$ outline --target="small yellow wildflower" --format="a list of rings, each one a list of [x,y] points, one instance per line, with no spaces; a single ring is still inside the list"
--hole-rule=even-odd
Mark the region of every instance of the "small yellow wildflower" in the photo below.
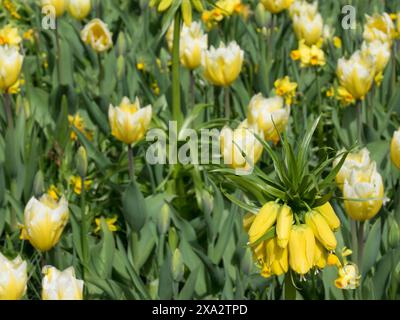
[[[58,201],[59,199],[59,197],[61,193],[59,189],[53,184],[48,188],[47,193],[53,200]]]
[[[333,43],[336,48],[342,48],[342,41],[340,37],[335,36],[333,39]]]
[[[337,94],[336,99],[340,101],[343,106],[348,106],[346,105],[354,104],[356,100],[347,89],[341,86],[337,88]]]
[[[70,127],[74,126],[77,130],[83,133],[89,140],[93,140],[93,134],[90,130],[86,129],[85,123],[83,118],[79,115],[79,113],[74,114],[76,115],[69,115],[68,118],[69,123]],[[77,134],[72,129],[70,136],[71,140],[76,141],[77,139]]]
[[[115,232],[118,230],[118,226],[115,225],[117,221],[118,217],[116,216],[115,216],[111,218],[105,218],[105,221],[108,227],[109,231],[114,232]],[[95,219],[96,227],[94,231],[95,233],[99,233],[101,229],[101,218],[97,218]]]
[[[140,71],[145,71],[146,67],[145,69],[145,65],[144,61],[139,61],[138,63],[137,61],[136,68]]]
[[[359,273],[358,266],[352,263],[348,263],[339,269],[339,277],[335,280],[335,284],[337,288],[346,290],[351,289],[356,289],[360,284],[361,275]]]
[[[286,104],[290,105],[292,102],[292,100],[295,95],[297,86],[299,86],[294,82],[290,82],[290,78],[286,75],[284,78],[276,80],[274,84],[275,88],[276,94],[285,98]]]
[[[81,194],[82,188],[82,181],[80,177],[78,176],[71,176],[70,181],[70,183],[73,187],[74,192],[79,195]],[[85,190],[89,190],[91,185],[92,185],[92,180],[85,180],[84,182]]]
[[[299,60],[300,60],[301,56],[300,50],[296,49],[296,50],[291,51],[291,56],[292,60],[296,61]]]
[[[32,29],[30,29],[26,31],[23,34],[23,39],[29,41],[33,41],[34,39],[34,30]]]
[[[330,87],[326,92],[326,96],[329,97],[329,98],[334,96],[335,94],[335,92],[334,87]]]

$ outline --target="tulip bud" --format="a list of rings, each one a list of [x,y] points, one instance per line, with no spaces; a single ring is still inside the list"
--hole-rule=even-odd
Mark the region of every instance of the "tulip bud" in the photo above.
[[[398,130],[394,132],[391,142],[390,151],[391,159],[394,165],[399,169],[400,169],[400,127]]]
[[[156,300],[158,297],[159,284],[159,280],[158,279],[154,279],[156,280],[151,281],[148,286],[149,295],[152,300]]]
[[[159,234],[161,235],[165,234],[168,230],[170,225],[170,209],[168,204],[164,204],[161,209],[160,213],[158,217],[157,226]]]
[[[255,20],[257,24],[258,27],[260,28],[264,27],[268,25],[271,19],[271,14],[268,10],[267,12],[265,8],[261,3],[258,3],[258,4],[255,11]]]
[[[180,281],[183,279],[184,271],[184,265],[181,253],[179,249],[177,248],[176,248],[173,254],[172,259],[172,263],[171,268],[172,272],[172,276],[174,280],[179,282]]]
[[[44,177],[42,172],[40,169],[36,174],[34,178],[33,187],[33,193],[36,198],[38,198],[42,196],[45,191],[44,181]]]
[[[265,204],[260,210],[253,222],[248,232],[250,245],[254,243],[258,240],[275,224],[280,206],[276,202],[270,201]]]
[[[117,59],[117,75],[118,79],[122,79],[124,75],[125,67],[125,59],[123,55],[119,55]]]
[[[27,269],[27,263],[18,256],[13,260],[8,259],[0,253],[0,300],[18,300],[22,298],[26,291],[28,278]]]
[[[289,252],[289,263],[291,268],[296,272],[301,275],[305,274],[311,269],[314,264],[315,250],[315,240],[313,232],[311,228],[304,224],[293,226],[291,232],[288,246]]]
[[[83,42],[91,46],[93,50],[94,50],[100,53],[106,51],[111,48],[113,44],[112,39],[112,35],[109,30],[107,26],[104,22],[97,18],[91,21],[85,26],[81,32],[81,38]]]
[[[235,81],[241,72],[244,56],[244,51],[239,47],[235,41],[233,41],[226,46],[223,42],[217,49],[212,46],[207,52],[206,50],[202,62],[204,70],[204,77],[215,86],[229,86]]]
[[[168,232],[168,240],[169,246],[171,250],[172,251],[173,251],[177,248],[179,241],[179,237],[175,228],[173,227],[171,227]]]
[[[118,56],[125,55],[126,51],[126,37],[124,32],[120,32],[118,35],[117,42],[117,54]]]
[[[283,205],[280,209],[277,216],[276,230],[277,238],[277,244],[282,248],[286,248],[286,247],[288,243],[293,222],[293,215],[292,211],[290,207],[286,205]]]
[[[260,94],[256,94],[251,100],[248,107],[248,112],[247,116],[249,124],[256,126],[263,131],[264,139],[268,141],[278,142],[280,138],[280,134],[286,129],[288,123],[290,112],[290,106],[285,105],[285,101],[282,97],[278,96],[271,98],[265,98]]]
[[[315,208],[315,210],[319,212],[324,218],[332,230],[335,231],[340,228],[340,221],[329,202],[326,202],[325,204],[319,207]]]
[[[91,0],[68,0],[68,10],[71,16],[78,20],[82,20],[90,13],[91,9]]]
[[[41,1],[42,7],[48,6],[52,6],[54,8],[56,16],[59,17],[63,15],[66,9],[66,4],[67,6],[66,0],[43,0]]]
[[[86,177],[87,173],[88,166],[88,162],[86,150],[83,146],[80,146],[77,152],[75,160],[76,167],[79,174],[82,178]]]
[[[42,272],[44,275],[42,282],[42,300],[83,300],[83,291],[84,281],[76,279],[75,274],[74,268],[71,267],[62,271],[57,270],[55,267],[49,266],[43,266]]]
[[[16,83],[20,74],[22,68],[23,60],[23,56],[19,53],[17,48],[13,46],[12,47],[4,46],[0,46],[0,70],[1,74],[0,79],[0,92],[6,90],[10,87]]]
[[[68,221],[69,214],[68,203],[63,196],[58,202],[45,193],[38,201],[34,196],[30,199],[25,208],[24,215],[24,225],[22,231],[21,237],[26,240],[29,240],[32,245],[37,249],[43,252],[48,251],[56,245],[59,241],[64,228]]]
[[[399,226],[397,222],[394,218],[390,218],[392,219],[389,219],[389,223],[388,242],[389,246],[393,249],[397,248],[399,244],[400,240],[400,233]]]
[[[305,221],[307,225],[311,228],[315,236],[327,250],[335,250],[337,243],[335,236],[328,224],[322,215],[317,211],[313,210],[306,213],[305,217]]]
[[[109,106],[109,113],[108,113],[110,125],[112,130],[112,135],[121,141],[129,145],[130,145],[143,139],[150,125],[152,114],[152,108],[151,104],[141,109],[140,103],[138,97],[133,104],[127,97],[124,97],[119,107]]]

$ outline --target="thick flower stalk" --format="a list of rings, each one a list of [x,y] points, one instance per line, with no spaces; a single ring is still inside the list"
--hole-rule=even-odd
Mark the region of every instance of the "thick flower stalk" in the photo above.
[[[27,269],[27,265],[26,261],[23,261],[19,255],[14,260],[10,260],[0,253],[0,300],[17,300],[21,299],[24,295],[26,291],[27,287],[28,276]]]
[[[83,291],[84,281],[76,279],[75,272],[73,267],[68,268],[63,271],[61,271],[52,266],[44,266],[42,272],[44,276],[42,280],[42,300],[83,300]]]
[[[63,197],[57,201],[53,199],[50,195],[45,194],[38,200],[33,196],[25,207],[24,216],[24,224],[21,231],[21,238],[25,240],[29,240],[33,247],[43,252],[48,251],[54,247],[59,241],[63,231],[68,221],[69,215],[68,204],[67,200]]]

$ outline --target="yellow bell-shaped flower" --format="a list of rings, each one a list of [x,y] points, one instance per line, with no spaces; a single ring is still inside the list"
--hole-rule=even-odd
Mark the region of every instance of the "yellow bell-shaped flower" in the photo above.
[[[22,298],[26,291],[28,278],[27,269],[27,263],[18,256],[13,260],[8,259],[0,253],[0,300],[18,300]]]
[[[360,51],[357,51],[348,59],[343,58],[339,59],[337,69],[337,75],[341,86],[347,89],[355,99],[363,99],[370,89],[372,85],[374,78],[376,69],[375,68],[375,62],[373,58],[374,57],[362,55]]]
[[[287,105],[282,97],[278,96],[270,98],[265,98],[260,94],[256,94],[251,100],[248,107],[248,113],[247,117],[250,125],[256,125],[259,129],[263,131],[265,140],[277,143],[280,138],[280,134],[286,129],[290,113],[290,107]]]
[[[192,22],[192,24],[188,27],[184,25],[181,32],[180,41],[180,60],[183,66],[191,70],[198,68],[201,64],[204,53],[207,49],[208,45],[208,36],[203,31],[200,23],[196,22]]]
[[[364,31],[363,36],[364,40],[370,42],[376,40],[383,42],[387,42],[391,44],[395,36],[395,27],[393,21],[387,13],[381,14],[375,14],[372,16],[366,16],[366,23],[364,27]]]
[[[275,224],[280,207],[280,205],[272,201],[265,204],[260,210],[256,216],[248,232],[250,245],[254,243],[258,240]]]
[[[203,61],[201,62],[204,69],[204,77],[215,86],[228,86],[235,81],[241,72],[244,55],[244,51],[239,47],[235,41],[232,41],[227,47],[223,42],[217,49],[212,46],[209,50],[205,52]]]
[[[266,251],[266,255],[262,275],[271,274],[278,276],[287,272],[288,270],[288,252],[287,248],[282,248],[277,244],[277,240],[275,237],[266,241],[266,246],[265,244]],[[266,271],[270,269],[270,272]]]
[[[327,252],[325,248],[318,242],[320,241],[316,241],[314,257],[314,266],[315,266],[319,269],[324,269],[327,263]]]
[[[83,300],[83,291],[84,281],[76,279],[75,272],[73,267],[68,268],[63,271],[59,271],[59,270],[52,266],[44,266],[42,270],[44,276],[42,280],[42,300]]]
[[[349,153],[346,158],[342,166],[336,176],[336,182],[340,189],[343,190],[344,182],[347,178],[349,181],[352,170],[364,170],[370,167],[371,161],[370,154],[367,148],[364,148],[356,152]],[[337,157],[332,164],[336,167],[340,161],[341,157]],[[343,150],[338,153],[343,153]]]
[[[384,188],[381,175],[377,172],[375,163],[373,162],[367,170],[363,171],[353,171],[349,180],[345,180],[343,191],[344,201],[344,206],[347,214],[354,220],[363,221],[373,218],[379,211],[383,203],[384,195]]]
[[[215,3],[216,8],[220,9],[221,10],[223,15],[227,16],[231,16],[241,5],[241,0],[220,0]]]
[[[271,12],[272,13],[278,13],[289,8],[293,2],[295,0],[261,0],[261,2],[267,10]]]
[[[391,159],[394,165],[399,169],[400,169],[400,129],[398,129],[398,130],[394,132],[391,142],[390,151]]]
[[[119,107],[109,106],[109,121],[112,131],[112,135],[121,141],[129,145],[143,139],[150,125],[152,114],[152,106],[150,105],[143,108],[140,107],[140,103],[138,97],[133,104],[127,97],[124,97]]]
[[[112,35],[107,26],[104,22],[97,18],[95,18],[88,23],[81,31],[81,38],[83,42],[91,46],[94,51],[98,52],[102,52],[106,51],[112,47],[113,43],[112,39]]]
[[[298,15],[297,14],[293,16],[293,27],[296,35],[299,40],[304,40],[306,45],[311,46],[319,42],[323,34],[324,26],[322,16],[318,13],[311,15],[302,13]]]
[[[16,47],[11,47],[7,46],[0,46],[0,92],[6,90],[12,86],[16,83],[20,74],[23,62],[23,57],[18,51]]]
[[[35,248],[43,252],[48,251],[54,247],[59,241],[65,226],[67,224],[69,216],[68,203],[64,197],[57,201],[45,193],[38,201],[34,196],[30,199],[25,208],[24,215],[24,225],[22,228],[21,238],[29,241]]]
[[[305,218],[306,223],[312,230],[316,239],[329,251],[336,249],[337,243],[335,236],[324,217],[316,210],[313,210],[306,213]]]
[[[92,7],[91,4],[91,0],[68,0],[68,11],[71,16],[78,20],[82,20],[87,17],[87,16],[90,12]]]
[[[319,212],[324,218],[328,224],[331,230],[335,231],[339,229],[340,225],[340,221],[330,203],[326,202],[325,204],[319,207],[315,208],[315,210]]]
[[[258,128],[254,127],[248,126],[247,121],[243,121],[237,129],[233,130],[227,126],[223,128],[220,135],[220,149],[225,164],[235,169],[240,169],[246,172],[252,169],[257,161],[260,159],[263,149],[262,145],[256,138],[255,134],[262,136],[262,132],[257,132]]]
[[[277,245],[282,248],[286,248],[289,240],[293,222],[293,214],[292,210],[289,206],[285,205],[282,205],[278,213],[277,218],[276,228],[277,240]]]
[[[289,263],[292,270],[301,275],[305,274],[313,267],[314,263],[315,249],[316,243],[312,229],[308,225],[302,224],[300,225],[294,225],[291,232],[288,246],[289,252]]]
[[[41,0],[42,7],[48,6],[52,6],[54,8],[56,16],[59,17],[63,15],[66,9],[67,4],[67,0]]]

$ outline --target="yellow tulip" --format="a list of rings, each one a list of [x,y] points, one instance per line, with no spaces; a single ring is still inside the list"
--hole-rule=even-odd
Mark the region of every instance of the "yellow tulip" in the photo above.
[[[253,222],[248,232],[250,245],[254,243],[258,240],[275,224],[280,206],[280,205],[272,201],[265,204],[260,210]]]
[[[10,25],[7,25],[1,29],[0,30],[0,45],[18,46],[22,40],[18,32],[18,28],[15,28]]]
[[[383,203],[384,193],[384,188],[381,175],[377,172],[375,163],[372,163],[369,168],[364,171],[353,171],[349,180],[345,180],[343,191],[344,201],[344,206],[347,214],[353,219],[359,221],[364,221],[373,218],[379,211]]]
[[[207,51],[205,53],[202,63],[204,70],[204,77],[213,84],[217,86],[228,86],[235,81],[241,72],[244,55],[244,51],[233,41],[226,47],[222,42],[217,50],[213,46]]]
[[[337,69],[337,75],[339,79],[340,85],[346,88],[351,94],[355,99],[363,99],[370,89],[372,85],[374,79],[375,71],[375,64],[374,59],[370,56],[362,55],[360,51],[357,51],[348,59],[343,58],[339,59]]]
[[[184,25],[181,32],[180,41],[180,60],[183,66],[191,70],[195,69],[201,65],[202,58],[204,53],[207,49],[208,43],[208,38],[207,34],[204,34],[201,28],[201,24],[197,22],[194,22],[188,27]]]
[[[66,9],[67,4],[67,0],[43,0],[41,1],[42,7],[51,6],[54,8],[56,16],[59,17],[63,15]]]
[[[383,42],[387,42],[391,44],[395,36],[395,27],[393,22],[390,17],[386,12],[382,14],[375,14],[372,16],[366,16],[366,23],[364,28],[363,39],[369,42],[376,40]]]
[[[339,277],[335,280],[335,284],[337,288],[342,289],[356,289],[360,284],[360,280],[361,276],[358,269],[357,265],[356,265],[352,263],[349,263],[339,268]]]
[[[0,91],[5,91],[7,90],[16,83],[20,74],[23,62],[23,57],[18,51],[16,47],[0,46]]]
[[[42,280],[42,300],[83,300],[83,291],[84,281],[76,279],[74,268],[70,267],[62,271],[57,270],[54,266],[44,266],[42,270],[44,276]]]
[[[320,269],[326,268],[325,267],[327,263],[327,253],[324,247],[317,241],[316,241],[314,257],[314,266],[315,266]]]
[[[340,226],[340,221],[330,203],[326,202],[325,204],[319,207],[315,208],[324,218],[328,224],[330,228],[334,231],[338,230]]]
[[[26,291],[27,285],[28,276],[27,271],[27,263],[18,256],[13,260],[8,259],[0,253],[0,300],[18,300],[22,298]]]
[[[374,60],[375,64],[375,74],[377,74],[384,71],[390,59],[391,55],[391,49],[390,44],[386,42],[382,42],[378,40],[376,40],[369,42],[363,42],[361,50],[361,54],[365,56],[372,56]]]
[[[251,100],[248,107],[248,113],[247,117],[250,125],[256,125],[264,134],[264,138],[268,141],[278,142],[280,138],[280,134],[286,129],[290,113],[290,107],[286,105],[284,100],[282,97],[278,96],[270,98],[265,98],[260,94],[256,94]]]
[[[290,17],[292,18],[296,15],[306,15],[313,16],[317,14],[318,12],[318,2],[316,1],[311,4],[304,0],[297,0],[293,2],[293,3],[288,9]]]
[[[367,148],[363,148],[357,152],[353,152],[348,154],[343,164],[335,178],[337,184],[342,191],[344,184],[345,179],[350,179],[351,172],[354,170],[362,170],[366,169],[370,166],[371,162],[370,156],[369,152]],[[337,166],[340,161],[341,157],[339,157],[334,160],[333,165]],[[339,153],[343,153],[343,150],[339,152]]]
[[[286,248],[289,240],[293,222],[293,214],[292,210],[289,206],[285,205],[283,205],[279,210],[277,217],[276,229],[277,239],[277,244],[282,248]]]
[[[262,133],[257,131],[257,127],[252,127],[247,125],[247,121],[243,121],[241,125],[237,129],[233,130],[227,126],[223,128],[220,135],[220,145],[221,153],[223,157],[224,163],[235,169],[240,169],[244,171],[248,171],[253,168],[255,164],[261,157],[263,149],[262,145],[256,138],[255,134],[262,135]]]
[[[305,214],[305,221],[307,225],[311,228],[315,236],[318,240],[327,250],[331,251],[336,249],[337,243],[335,236],[324,217],[316,210],[312,210]]]
[[[308,226],[304,224],[293,226],[291,232],[288,246],[289,252],[289,262],[291,269],[301,275],[305,274],[312,268],[314,264],[315,248],[316,245],[314,235],[312,229]]]
[[[97,52],[103,52],[111,48],[113,44],[112,39],[112,35],[109,30],[107,26],[104,22],[97,18],[95,18],[88,23],[81,31],[81,38],[83,42],[89,45]]]
[[[299,40],[304,40],[306,45],[310,46],[318,43],[322,37],[324,28],[322,16],[318,13],[310,15],[302,13],[301,14],[293,16],[293,27],[296,35]]]
[[[261,0],[261,2],[267,10],[271,12],[272,13],[278,13],[289,8],[293,2],[295,0]]]
[[[390,151],[391,159],[394,165],[399,169],[400,169],[400,129],[398,129],[398,130],[394,132],[391,142]]]
[[[32,245],[37,249],[43,252],[48,251],[54,247],[59,241],[65,226],[67,224],[69,215],[68,204],[67,200],[63,197],[58,201],[54,200],[50,195],[44,194],[38,201],[34,196],[30,199],[25,208],[24,215],[24,225],[22,229],[21,237],[26,240],[29,240]]]
[[[112,131],[112,135],[121,141],[129,145],[143,139],[150,125],[152,114],[152,106],[150,105],[143,108],[140,107],[140,103],[138,97],[133,104],[127,97],[124,97],[119,107],[109,106],[109,120]]]
[[[287,272],[288,270],[288,252],[287,248],[282,248],[277,244],[277,240],[275,237],[266,241],[265,250],[266,248],[266,255],[265,259],[264,268],[268,268],[270,270],[270,274],[273,274],[278,276]]]
[[[68,0],[68,11],[71,16],[78,20],[81,20],[87,17],[91,10],[91,0]]]

